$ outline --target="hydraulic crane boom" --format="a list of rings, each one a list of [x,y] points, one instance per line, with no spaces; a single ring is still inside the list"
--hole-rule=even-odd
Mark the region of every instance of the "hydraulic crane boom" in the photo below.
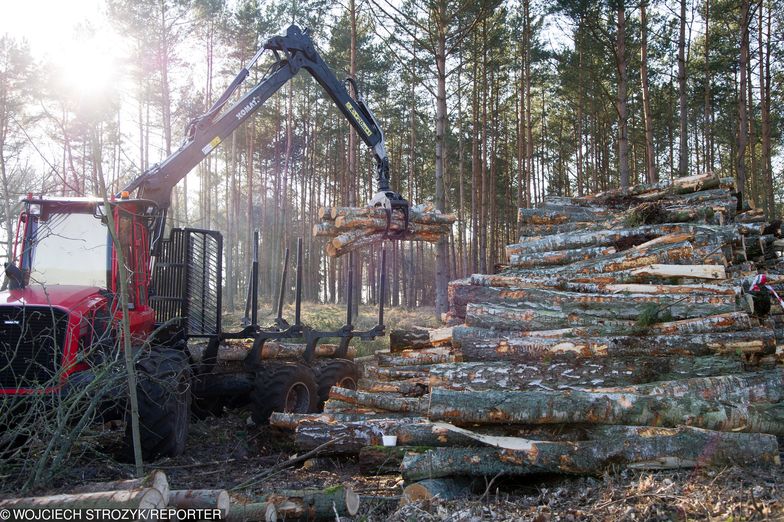
[[[361,139],[374,151],[376,163],[376,179],[378,191],[371,202],[372,205],[402,209],[407,218],[407,203],[400,195],[390,191],[389,180],[389,166],[382,129],[358,93],[356,99],[351,97],[343,82],[339,81],[318,53],[307,31],[293,25],[288,28],[286,36],[275,36],[268,40],[247,66],[243,68],[232,83],[208,112],[192,121],[189,126],[186,139],[180,148],[162,162],[152,167],[127,185],[122,191],[131,192],[138,189],[138,197],[153,201],[161,210],[161,215],[157,220],[156,229],[162,233],[165,223],[165,211],[169,206],[172,189],[184,177],[207,155],[259,109],[270,97],[303,68],[313,76],[356,130]],[[272,50],[277,60],[263,79],[230,108],[222,110],[227,101],[249,74],[248,69],[254,65],[264,50]]]

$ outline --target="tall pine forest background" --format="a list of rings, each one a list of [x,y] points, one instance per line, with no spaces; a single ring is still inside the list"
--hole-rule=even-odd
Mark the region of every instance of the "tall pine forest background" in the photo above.
[[[736,178],[749,205],[764,209],[771,220],[780,214],[783,197],[781,111],[784,74],[784,2],[739,0],[553,0],[346,0],[342,2],[274,0],[106,0],[107,18],[126,39],[128,53],[119,75],[99,98],[64,87],[58,79],[58,65],[34,59],[26,41],[0,35],[0,199],[6,250],[10,250],[21,196],[28,192],[70,196],[97,194],[97,175],[102,174],[114,191],[179,147],[187,121],[205,111],[269,35],[283,34],[290,22],[310,28],[323,57],[339,77],[354,75],[385,133],[394,190],[415,203],[429,201],[459,217],[450,237],[440,245],[401,242],[389,246],[389,305],[411,307],[435,304],[437,313],[446,310],[446,280],[489,271],[504,261],[503,246],[517,240],[517,209],[534,205],[547,195],[575,196],[614,187],[711,172]],[[243,307],[255,228],[260,231],[261,298],[271,302],[278,286],[284,249],[305,238],[304,298],[332,303],[344,300],[345,260],[327,258],[320,239],[310,236],[320,206],[361,205],[375,192],[373,158],[316,83],[303,71],[178,186],[170,213],[172,225],[219,229],[225,240],[225,306]],[[362,255],[364,302],[375,302],[376,257]],[[270,62],[267,56],[243,87],[248,90]],[[87,24],[79,30],[86,39],[93,29]]]

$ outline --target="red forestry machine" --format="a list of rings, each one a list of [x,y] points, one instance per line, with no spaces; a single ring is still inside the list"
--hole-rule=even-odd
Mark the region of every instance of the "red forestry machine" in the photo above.
[[[13,256],[15,262],[6,265],[6,289],[0,293],[0,400],[24,402],[25,397],[70,394],[95,381],[97,364],[116,356],[122,335],[120,281],[126,271],[119,268],[121,258],[128,273],[128,323],[138,379],[137,389],[143,457],[173,456],[184,452],[192,400],[206,409],[250,403],[255,422],[265,422],[273,411],[313,412],[320,406],[333,383],[351,387],[357,379],[356,367],[345,356],[351,338],[370,340],[385,333],[382,296],[376,326],[364,332],[353,328],[349,302],[345,326],[333,331],[318,331],[301,323],[302,243],[299,239],[296,257],[296,311],[293,325],[282,318],[283,283],[274,327],[262,327],[256,324],[258,267],[254,260],[249,294],[251,316],[240,332],[223,332],[221,324],[222,236],[215,231],[176,227],[164,238],[167,212],[173,187],[264,104],[268,98],[303,68],[315,78],[376,156],[378,192],[370,203],[408,215],[408,202],[389,189],[389,168],[382,130],[360,95],[352,98],[346,87],[353,79],[340,82],[318,54],[307,31],[291,25],[285,36],[271,37],[207,112],[190,122],[183,145],[161,163],[150,168],[110,199],[27,197],[20,215]],[[303,338],[307,349],[299,362],[266,362],[261,356],[265,341]],[[226,339],[252,339],[253,345],[237,371],[215,371],[219,347]],[[262,80],[233,105],[226,105],[265,50],[276,58]],[[330,338],[339,340],[336,357],[316,362],[313,355],[319,341]],[[194,362],[186,342],[196,337],[208,341],[202,357]],[[103,408],[104,418],[128,416],[124,401],[122,407]],[[380,253],[380,295],[384,296],[384,249]],[[9,426],[15,422],[6,416],[0,423]]]

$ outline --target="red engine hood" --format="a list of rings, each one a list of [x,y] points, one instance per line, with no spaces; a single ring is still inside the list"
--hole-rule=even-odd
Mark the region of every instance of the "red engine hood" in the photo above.
[[[92,286],[70,285],[53,285],[45,287],[33,284],[23,289],[0,291],[0,306],[8,304],[18,306],[24,305],[33,306],[55,306],[70,311],[78,308],[89,300],[101,298],[100,288]]]

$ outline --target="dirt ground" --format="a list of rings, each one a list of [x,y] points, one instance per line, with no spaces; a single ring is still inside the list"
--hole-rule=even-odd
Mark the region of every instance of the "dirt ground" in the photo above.
[[[492,477],[475,481],[470,495],[459,500],[399,505],[404,483],[399,475],[362,476],[355,460],[320,457],[297,460],[295,465],[287,466],[287,461],[298,458],[290,433],[252,425],[247,410],[236,410],[192,423],[186,453],[174,459],[165,459],[146,465],[145,470],[160,469],[166,473],[173,489],[227,489],[235,499],[250,499],[274,491],[311,488],[320,489],[342,484],[348,485],[361,496],[360,513],[349,521],[456,521],[509,520],[543,521],[581,520],[784,520],[784,472],[781,467],[758,469],[735,468],[652,472],[644,471],[610,471],[598,477],[536,476],[519,479]],[[121,457],[124,427],[94,426],[80,438],[73,460],[47,486],[25,494],[48,494],[66,492],[81,483],[113,480],[133,477],[133,466]],[[317,327],[337,327],[343,318],[335,307],[320,306],[307,308],[307,321]],[[423,314],[399,310],[389,314],[388,324],[392,326],[423,325]],[[17,495],[14,485],[23,481],[7,474],[0,477],[0,498]],[[384,347],[385,338],[364,349],[369,352]],[[372,310],[364,310],[363,322],[373,322]]]
[[[163,459],[147,467],[165,470],[172,488],[226,488],[236,498],[252,499],[261,494],[288,489],[325,488],[340,484],[348,485],[362,497],[359,515],[342,520],[373,521],[456,521],[507,520],[556,521],[597,520],[784,520],[784,472],[781,468],[753,469],[734,468],[654,472],[625,470],[598,477],[536,476],[513,480],[505,477],[492,477],[474,482],[471,495],[458,500],[398,506],[404,482],[398,475],[362,476],[354,459],[312,458],[288,468],[281,464],[297,456],[289,434],[272,428],[249,425],[247,411],[238,410],[193,423],[186,452],[176,459]],[[97,460],[86,452],[46,493],[63,492],[78,483],[132,477],[132,465],[112,458]],[[120,429],[104,429],[93,438],[111,455],[120,449],[122,434]]]

